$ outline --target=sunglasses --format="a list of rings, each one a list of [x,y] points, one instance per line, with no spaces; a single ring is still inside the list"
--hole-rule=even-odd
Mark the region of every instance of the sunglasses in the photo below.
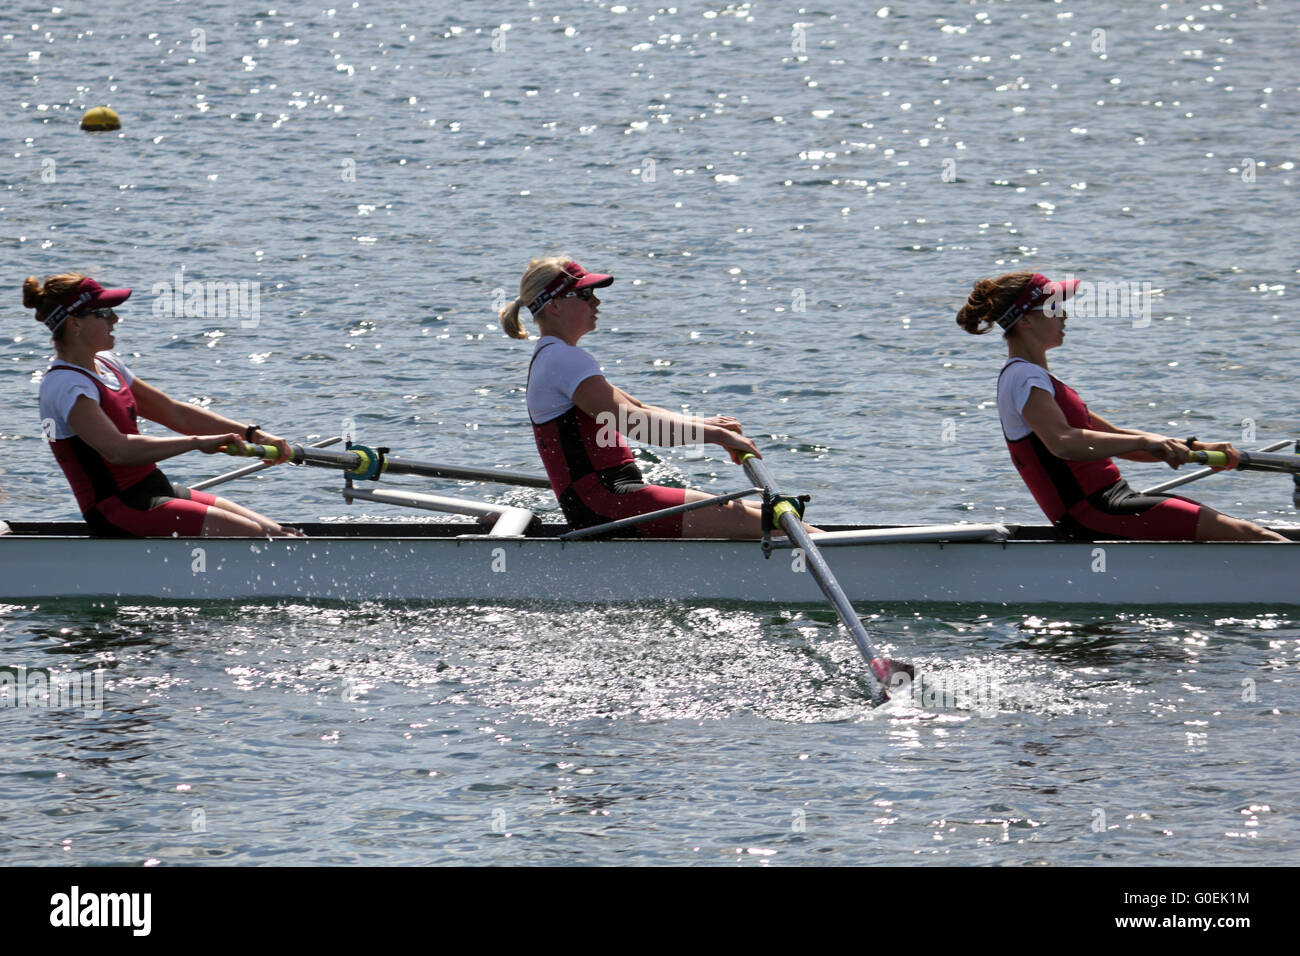
[[[79,315],[94,317],[107,320],[114,320],[118,317],[112,308],[89,309]]]
[[[588,287],[563,294],[559,297],[565,298],[572,297],[576,297],[588,302],[595,297],[595,287]]]

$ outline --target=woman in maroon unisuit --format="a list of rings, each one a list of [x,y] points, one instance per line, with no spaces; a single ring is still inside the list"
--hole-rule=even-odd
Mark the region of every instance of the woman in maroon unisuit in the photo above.
[[[244,425],[197,406],[175,400],[137,378],[113,351],[118,307],[131,295],[131,289],[105,289],[93,279],[74,272],[49,277],[43,284],[33,276],[24,281],[23,302],[50,331],[56,353],[40,384],[40,409],[43,432],[69,482],[92,535],[114,537],[238,537],[291,536],[299,533],[227,499],[173,485],[155,463],[195,449],[208,453],[243,440],[278,445],[284,458],[290,456],[287,443],[253,425]],[[137,415],[181,433],[183,437],[155,437],[138,434]]]
[[[1049,373],[1046,352],[1063,344],[1066,324],[1065,300],[1074,293],[1078,280],[1054,283],[1041,274],[1022,272],[978,280],[957,317],[957,325],[975,335],[1002,328],[1009,355],[998,380],[998,407],[1002,428],[1013,462],[1045,515],[1065,537],[1080,539],[1191,540],[1287,540],[1271,530],[1221,513],[1180,495],[1140,495],[1123,479],[1111,457],[1140,461],[1164,461],[1175,468],[1189,460],[1188,443],[1158,434],[1116,427],[1090,410],[1073,390]],[[1231,468],[1238,464],[1238,451],[1229,443],[1196,443],[1196,449],[1225,451]]]
[[[712,497],[699,490],[645,484],[621,430],[637,431],[627,423],[645,422],[654,444],[717,443],[734,456],[747,452],[761,457],[753,442],[741,433],[740,422],[724,415],[698,419],[643,403],[607,381],[594,357],[576,343],[597,326],[599,299],[595,293],[615,281],[611,275],[588,272],[570,258],[559,256],[532,260],[520,281],[520,295],[498,313],[503,330],[512,338],[529,338],[520,319],[520,308],[528,308],[541,333],[528,371],[527,405],[538,448],[553,489],[572,528],[584,528]],[[735,500],[634,525],[629,534],[650,537],[756,538],[762,534],[762,510],[756,503]]]

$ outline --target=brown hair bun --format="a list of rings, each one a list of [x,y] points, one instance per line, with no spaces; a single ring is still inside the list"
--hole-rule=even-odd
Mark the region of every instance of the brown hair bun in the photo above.
[[[1003,275],[996,278],[982,278],[977,280],[965,303],[957,313],[956,322],[965,331],[972,334],[983,334],[989,331],[996,325],[997,319],[1011,307],[1034,273],[1023,271]]]
[[[30,276],[25,279],[22,287],[24,307],[35,310],[35,319],[43,324],[50,313],[69,292],[75,289],[87,277],[79,273],[65,273],[48,277],[43,284],[35,276]],[[64,326],[60,324],[53,336],[56,341],[61,341]]]

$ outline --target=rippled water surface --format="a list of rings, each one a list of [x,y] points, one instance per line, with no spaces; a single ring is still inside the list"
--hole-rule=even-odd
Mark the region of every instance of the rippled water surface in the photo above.
[[[360,1],[356,5],[96,4],[87,11],[11,2],[0,15],[0,231],[10,292],[0,373],[3,518],[70,519],[74,504],[42,441],[35,399],[49,344],[18,302],[21,278],[77,268],[136,291],[118,329],[119,349],[142,378],[177,396],[303,440],[355,424],[359,440],[439,460],[540,470],[522,402],[528,346],[502,337],[493,314],[530,255],[559,250],[616,276],[588,345],[615,384],[655,404],[740,416],[781,479],[814,496],[810,520],[1033,522],[1039,516],[1006,458],[993,404],[1001,341],[963,335],[952,320],[974,277],[1022,268],[1144,286],[1149,314],[1074,318],[1051,367],[1116,424],[1256,445],[1299,433],[1293,379],[1300,352],[1289,299],[1298,265],[1286,229],[1297,220],[1297,8],[1288,3],[1141,3],[655,4],[409,5]],[[1194,863],[1294,862],[1299,628],[1293,609],[859,607],[880,644],[919,664],[923,684],[875,709],[861,661],[828,610],[745,606],[125,606],[46,602],[0,607],[1,665],[104,674],[103,710],[0,707],[2,863]],[[285,519],[354,518],[328,473],[283,472],[229,485],[229,495]],[[1193,486],[1208,504],[1260,520],[1294,521],[1287,479],[1225,474]],[[185,281],[257,284],[259,308],[247,317],[177,314],[162,291],[183,267]],[[729,490],[744,479],[714,451],[639,450],[651,477]],[[120,112],[122,131],[87,135],[76,127],[83,110],[100,104]],[[556,516],[548,494],[461,486]],[[222,470],[214,460],[188,455],[167,468],[181,482]],[[1135,487],[1164,480],[1157,465],[1129,465]]]
[[[857,653],[821,610],[759,611],[739,607],[581,608],[531,607],[82,607],[4,608],[8,653],[39,667],[105,669],[104,713],[24,708],[0,711],[7,750],[4,812],[10,863],[395,863],[642,862],[1281,863],[1296,853],[1294,740],[1300,622],[1282,615],[1158,615],[1077,609],[1032,615],[933,608],[879,609],[868,621],[893,653],[905,647],[922,674],[914,693],[873,709]]]

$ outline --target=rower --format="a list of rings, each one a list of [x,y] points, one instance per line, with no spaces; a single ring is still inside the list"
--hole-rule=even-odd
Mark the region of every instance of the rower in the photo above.
[[[77,273],[64,273],[41,281],[31,276],[23,283],[23,302],[50,331],[56,354],[42,380],[39,394],[42,429],[73,490],[91,534],[107,537],[256,537],[298,535],[273,520],[218,496],[172,484],[155,463],[197,448],[207,454],[244,440],[276,444],[288,456],[288,444],[254,425],[245,426],[196,405],[179,402],[134,376],[125,363],[111,351],[118,317],[114,310],[132,294],[130,289],[104,289],[96,280]],[[186,437],[149,437],[138,434],[138,414],[168,427]]]
[[[567,256],[532,259],[519,282],[520,296],[499,312],[500,325],[511,338],[528,339],[518,313],[526,305],[541,331],[528,369],[527,406],[537,445],[552,488],[571,527],[579,529],[709,498],[703,491],[646,484],[624,436],[629,431],[635,439],[663,446],[714,442],[733,454],[733,460],[746,453],[762,457],[737,420],[723,415],[704,418],[683,415],[641,402],[607,381],[594,357],[576,343],[596,327],[600,302],[595,289],[609,287],[614,276],[588,272]],[[629,534],[648,537],[757,538],[762,536],[762,509],[757,503],[734,501],[655,519],[628,529]]]
[[[1063,344],[1065,334],[1065,300],[1075,292],[1079,279],[1056,283],[1037,273],[1019,272],[978,280],[957,317],[957,324],[971,334],[984,334],[996,326],[1002,329],[1009,354],[998,381],[998,406],[1003,432],[1013,461],[1040,507],[1063,537],[1081,540],[1116,539],[1156,540],[1287,540],[1281,535],[1244,520],[1228,516],[1179,495],[1140,494],[1127,485],[1111,456],[1137,461],[1164,461],[1175,469],[1189,460],[1190,448],[1225,452],[1229,468],[1238,465],[1239,453],[1230,443],[1187,442],[1154,433],[1116,427],[1089,409],[1073,390],[1049,373],[1046,352]]]

